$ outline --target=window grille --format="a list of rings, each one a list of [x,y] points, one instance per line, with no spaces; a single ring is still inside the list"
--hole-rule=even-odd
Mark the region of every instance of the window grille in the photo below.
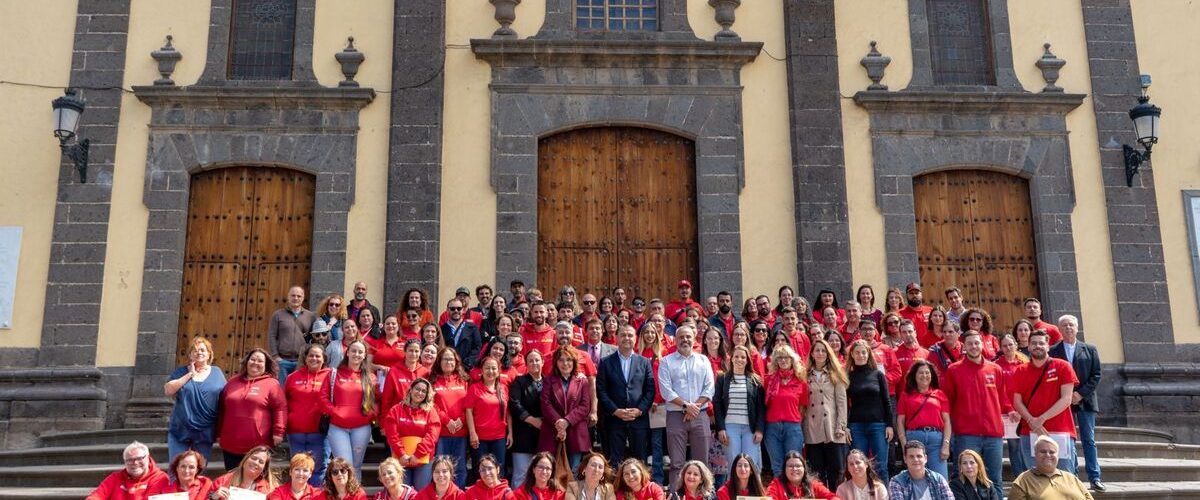
[[[584,30],[635,31],[658,31],[658,15],[657,0],[576,0],[576,28]]]
[[[238,80],[291,80],[292,71],[297,9],[296,0],[234,0],[230,38],[228,78]]]
[[[994,85],[995,81],[990,36],[989,21],[986,8],[986,0],[928,0],[927,4],[932,72],[936,85]]]

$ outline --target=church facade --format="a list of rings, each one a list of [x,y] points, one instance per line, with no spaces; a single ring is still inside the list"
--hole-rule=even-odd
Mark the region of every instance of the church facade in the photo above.
[[[1105,366],[1101,417],[1108,423],[1155,427],[1197,443],[1194,375],[1200,372],[1200,217],[1200,142],[1189,140],[1200,66],[1185,61],[1200,45],[1188,32],[1200,19],[1200,7],[1183,0],[1086,0],[1050,3],[998,0],[357,0],[223,0],[172,2],[76,1],[0,4],[0,158],[0,237],[0,402],[0,447],[29,447],[45,432],[164,424],[170,406],[161,387],[194,334],[214,339],[218,364],[226,368],[265,338],[264,324],[294,283],[305,286],[311,303],[365,281],[370,301],[391,312],[408,288],[428,289],[436,310],[461,286],[490,285],[503,293],[514,279],[553,295],[564,284],[602,295],[618,285],[644,297],[671,299],[676,281],[688,278],[705,297],[729,290],[738,301],[789,286],[808,299],[827,288],[848,299],[862,283],[873,285],[880,308],[886,289],[920,281],[927,302],[946,304],[941,290],[958,285],[969,304],[990,311],[1002,332],[1023,316],[1023,298],[1038,297],[1048,322],[1064,314],[1079,316],[1084,339],[1098,347]],[[51,103],[69,88],[86,102],[76,140],[89,140],[86,180],[55,143]],[[1128,177],[1125,144],[1141,152],[1129,113],[1143,94],[1164,111],[1152,160]]]

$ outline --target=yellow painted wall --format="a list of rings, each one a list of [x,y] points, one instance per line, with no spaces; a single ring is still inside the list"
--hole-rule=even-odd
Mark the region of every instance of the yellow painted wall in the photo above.
[[[1200,102],[1197,102],[1195,89],[1200,80],[1200,66],[1195,64],[1192,56],[1200,49],[1200,39],[1193,25],[1200,16],[1200,5],[1186,0],[1132,0],[1132,6],[1140,72],[1152,74],[1153,84],[1150,90],[1152,102],[1163,109],[1159,144],[1154,148],[1153,165],[1164,254],[1174,333],[1176,343],[1200,343],[1200,316],[1197,306],[1187,227],[1181,191],[1200,189],[1200,145],[1194,139],[1200,132],[1200,125],[1194,117],[1200,116]],[[1137,103],[1131,99],[1129,107]]]
[[[128,366],[134,364],[148,213],[142,201],[142,196],[148,138],[150,108],[128,94],[123,98],[113,187],[113,200],[97,356],[98,366]],[[364,0],[351,3],[318,0],[314,38],[314,70],[321,85],[335,86],[343,77],[333,55],[344,47],[346,36],[356,36],[355,46],[367,56],[356,79],[364,85],[387,91],[391,83],[392,2],[388,0]],[[210,2],[161,2],[150,0],[137,0],[132,3],[124,87],[149,84],[160,75],[149,53],[162,45],[166,34],[174,36],[174,46],[184,55],[172,77],[181,85],[194,84],[202,73],[207,49]],[[386,177],[390,101],[387,94],[379,94],[374,102],[362,111],[358,144],[356,202],[349,215],[349,234],[384,234],[386,211]],[[366,280],[374,303],[380,303],[383,284],[384,244],[383,238],[359,238],[347,251],[347,291],[356,280]]]
[[[495,234],[495,218],[478,216],[495,212],[496,198],[490,182],[490,122],[479,118],[489,116],[490,103],[487,85],[490,80],[490,66],[476,59],[468,47],[471,38],[487,38],[497,27],[491,10],[462,2],[447,2],[447,56],[445,93],[448,97],[444,106],[442,219],[439,297],[452,297],[455,287],[495,282],[495,238],[478,236]],[[795,231],[791,222],[792,200],[787,108],[786,64],[764,54],[743,69],[746,184],[741,199],[743,262],[743,287],[746,293],[773,295],[781,283],[795,284],[795,276],[781,280],[780,269],[795,269]],[[738,9],[735,29],[746,41],[764,41],[766,51],[781,59],[785,55],[782,27],[782,5],[779,1],[745,3]],[[518,6],[514,28],[523,38],[536,33],[544,21],[545,0],[527,0]],[[699,37],[709,39],[720,29],[713,20],[713,10],[704,0],[689,0],[689,21]]]
[[[39,88],[0,83],[0,152],[5,160],[0,162],[0,173],[6,181],[0,183],[0,226],[19,226],[23,228],[15,296],[12,328],[0,330],[0,348],[22,347],[33,348],[40,346],[45,297],[60,159],[58,141],[52,136],[53,124],[50,102],[63,94],[62,88],[69,82],[76,4],[72,1],[54,2],[0,2],[0,20],[4,20],[0,35],[0,80],[52,86],[57,88]]]

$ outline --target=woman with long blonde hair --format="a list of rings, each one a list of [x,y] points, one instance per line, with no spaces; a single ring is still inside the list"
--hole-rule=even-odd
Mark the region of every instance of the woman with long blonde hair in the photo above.
[[[798,355],[788,345],[780,345],[772,351],[769,372],[765,382],[765,442],[774,477],[782,477],[785,455],[790,451],[802,451],[805,439],[802,424],[804,417],[803,413],[809,402],[810,392],[805,368]]]
[[[847,397],[848,379],[832,346],[823,339],[815,339],[808,360],[808,382],[811,395],[805,413],[805,423],[804,427],[808,461],[813,471],[825,484],[833,485],[838,483],[845,460],[849,433],[847,421]]]

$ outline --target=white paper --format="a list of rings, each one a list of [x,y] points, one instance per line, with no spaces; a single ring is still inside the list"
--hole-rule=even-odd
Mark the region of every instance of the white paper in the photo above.
[[[229,495],[226,500],[266,500],[266,495],[253,490],[234,487],[229,487]]]
[[[1013,421],[1006,417],[1002,417],[1002,420],[1004,428],[1004,439],[1018,439],[1019,435],[1017,434],[1017,430],[1019,425],[1019,421]]]
[[[649,419],[651,429],[666,428],[666,413],[665,404],[657,405],[657,409],[652,408]]]
[[[1,226],[0,231],[0,329],[11,329],[13,325],[13,308],[19,263],[22,234],[22,226]]]
[[[149,496],[149,500],[189,500],[188,492],[178,492],[176,493],[158,494]]]
[[[1072,439],[1070,433],[1050,433],[1046,435],[1054,440],[1057,444],[1060,451],[1060,456],[1064,456],[1062,450],[1068,450],[1073,449]],[[1028,452],[1030,457],[1036,457],[1035,449],[1037,437],[1039,436],[1031,434],[1030,436],[1030,443]]]

